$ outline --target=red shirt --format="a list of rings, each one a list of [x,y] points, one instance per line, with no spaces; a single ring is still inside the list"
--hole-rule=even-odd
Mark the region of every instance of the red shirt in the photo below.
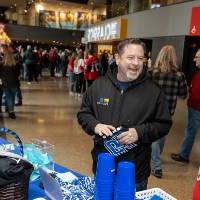
[[[70,58],[69,60],[68,67],[68,72],[73,72],[74,70],[74,63],[75,59],[74,58]]]
[[[200,111],[200,70],[198,69],[194,76],[192,80],[191,86],[189,92],[188,107],[192,108],[196,110]]]
[[[197,181],[194,187],[193,192],[193,196],[192,200],[200,200],[200,167],[199,169],[198,176],[197,177]]]
[[[93,62],[98,60],[97,57],[92,55],[93,56],[88,56],[85,60],[86,67],[87,66],[91,66]]]

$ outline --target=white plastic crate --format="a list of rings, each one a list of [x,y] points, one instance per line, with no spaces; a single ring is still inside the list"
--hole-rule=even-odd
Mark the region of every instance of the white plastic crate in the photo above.
[[[136,192],[136,198],[138,199],[145,200],[149,200],[155,195],[156,195],[163,199],[164,200],[177,200],[177,199],[173,197],[161,189],[159,188],[151,188],[153,189],[143,190],[145,191]]]

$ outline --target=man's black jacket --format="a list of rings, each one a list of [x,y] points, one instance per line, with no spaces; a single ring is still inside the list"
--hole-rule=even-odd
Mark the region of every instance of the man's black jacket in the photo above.
[[[150,174],[151,144],[154,141],[168,134],[172,123],[167,104],[163,93],[158,86],[155,85],[147,76],[145,70],[143,72],[135,81],[129,83],[128,89],[124,91],[120,89],[116,76],[117,72],[116,68],[112,73],[108,72],[106,76],[100,78],[93,83],[91,87],[89,87],[83,97],[81,108],[77,115],[78,121],[86,133],[90,135],[94,135],[94,140],[93,159],[96,163],[98,153],[106,151],[106,150],[103,146],[103,139],[94,133],[95,126],[99,123],[107,124],[116,127],[122,126],[128,128],[136,128],[139,137],[138,146],[126,153],[116,158],[117,161],[124,160],[134,161],[136,168],[136,182],[140,182],[148,178]]]

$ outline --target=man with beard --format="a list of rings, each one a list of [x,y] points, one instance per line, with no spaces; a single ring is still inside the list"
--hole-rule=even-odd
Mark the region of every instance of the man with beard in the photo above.
[[[81,108],[77,115],[79,123],[87,134],[94,136],[94,147],[92,151],[93,165],[93,171],[95,174],[98,154],[102,152],[108,152],[104,146],[104,141],[105,137],[112,136],[112,131],[121,126],[128,130],[120,134],[117,138],[122,145],[135,143],[138,145],[125,153],[116,157],[116,164],[120,161],[130,161],[135,163],[136,167],[136,190],[138,191],[147,189],[148,178],[150,174],[151,143],[164,136],[168,133],[172,123],[165,97],[160,88],[149,79],[147,75],[146,70],[143,66],[143,62],[145,51],[145,46],[140,40],[134,39],[127,39],[120,42],[117,49],[116,61],[117,67],[115,68],[104,76],[96,80],[90,88],[86,92],[83,97]]]

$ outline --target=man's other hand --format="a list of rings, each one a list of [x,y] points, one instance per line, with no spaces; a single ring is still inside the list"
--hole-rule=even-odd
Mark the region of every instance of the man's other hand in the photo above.
[[[134,143],[138,141],[138,134],[135,128],[129,128],[129,130],[120,134],[117,138],[120,143],[123,144],[130,144]]]

